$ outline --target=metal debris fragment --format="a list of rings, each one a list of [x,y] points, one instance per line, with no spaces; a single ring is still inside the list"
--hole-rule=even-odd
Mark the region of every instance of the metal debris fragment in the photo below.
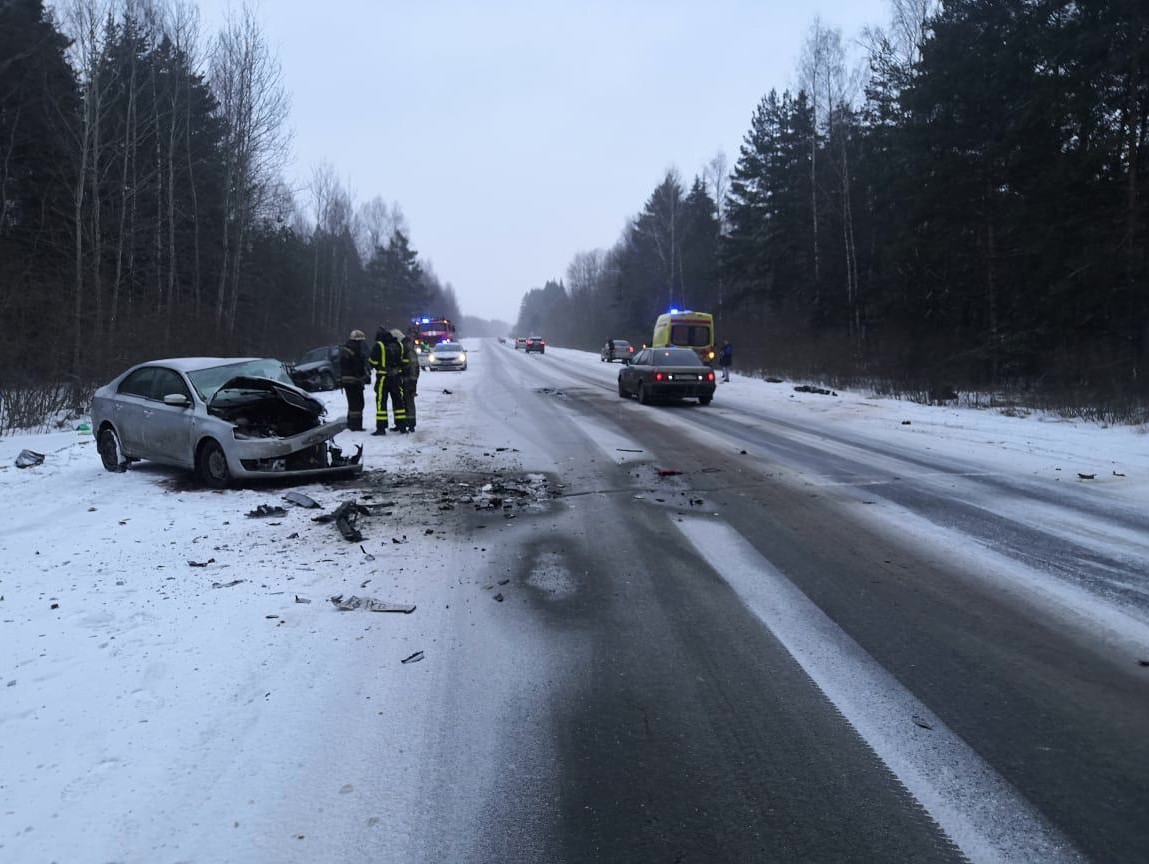
[[[210,557],[207,561],[199,562],[192,560],[188,560],[187,563],[190,567],[197,568],[202,568],[206,567],[210,564],[215,563],[215,559]]]
[[[236,579],[226,583],[213,582],[210,586],[214,589],[233,587],[244,582],[244,579]]]
[[[425,656],[423,651],[417,651],[401,660],[401,664],[406,664],[418,662],[424,659]]]

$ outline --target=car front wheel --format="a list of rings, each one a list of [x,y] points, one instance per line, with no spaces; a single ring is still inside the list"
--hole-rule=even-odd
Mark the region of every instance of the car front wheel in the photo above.
[[[121,473],[126,470],[126,459],[123,454],[117,434],[111,426],[106,426],[100,431],[97,443],[98,451],[105,469],[110,472]]]
[[[230,484],[231,478],[225,453],[219,443],[212,439],[208,439],[201,446],[198,452],[196,463],[197,473],[204,484],[214,489],[224,489]]]

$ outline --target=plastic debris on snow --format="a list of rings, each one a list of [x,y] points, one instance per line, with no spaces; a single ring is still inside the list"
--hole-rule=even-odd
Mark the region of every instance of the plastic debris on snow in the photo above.
[[[795,392],[816,394],[830,396],[837,396],[837,393],[828,389],[806,385],[800,385],[793,388]]]
[[[257,518],[280,517],[284,516],[288,513],[284,508],[272,505],[262,504],[245,514],[249,518]]]
[[[293,491],[283,495],[283,500],[300,507],[308,509],[320,509],[321,505],[310,497],[302,493]]]
[[[326,523],[334,521],[341,534],[346,541],[361,543],[364,539],[362,534],[357,527],[357,522],[360,516],[369,515],[368,509],[362,505],[352,502],[343,502],[332,512],[313,518],[315,523]]]
[[[23,449],[18,455],[14,463],[16,468],[25,468],[37,466],[43,464],[46,458],[44,454],[27,449]]]
[[[423,651],[417,651],[412,654],[404,658],[400,661],[402,664],[406,664],[418,662],[424,659],[425,656]]]
[[[354,595],[345,598],[341,593],[328,599],[339,611],[354,611],[360,609],[372,612],[384,612],[408,614],[412,613],[417,607],[413,604],[404,604],[387,602],[370,596],[361,597]]]

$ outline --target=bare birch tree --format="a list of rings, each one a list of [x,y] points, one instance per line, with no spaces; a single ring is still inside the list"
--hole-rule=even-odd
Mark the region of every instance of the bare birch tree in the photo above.
[[[216,319],[229,335],[234,333],[245,244],[254,222],[270,199],[272,185],[286,156],[289,139],[286,123],[289,105],[283,82],[280,64],[269,48],[250,7],[231,17],[212,45],[210,64],[210,76],[224,128],[224,148],[225,212],[221,234],[221,261],[216,296]]]

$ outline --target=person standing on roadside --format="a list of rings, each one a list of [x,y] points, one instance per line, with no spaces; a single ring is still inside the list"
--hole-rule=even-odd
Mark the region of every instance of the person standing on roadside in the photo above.
[[[388,349],[388,343],[394,343],[394,338],[387,329],[381,325],[376,331],[374,344],[371,350],[369,361],[370,367],[375,370],[375,378],[376,426],[372,435],[378,436],[386,435],[388,422],[387,404],[388,394],[388,375],[390,364],[397,362],[396,353],[393,348]]]
[[[733,352],[733,346],[729,340],[725,340],[720,356],[720,365],[722,372],[722,380],[725,384],[730,382],[730,368],[732,364]]]
[[[365,403],[363,389],[365,385],[370,382],[370,373],[364,351],[365,333],[360,330],[352,330],[348,340],[340,349],[340,382],[346,396],[347,404],[347,422],[349,431],[364,431],[363,422],[363,412]]]
[[[415,431],[417,418],[415,400],[420,369],[418,354],[414,344],[413,335],[409,334],[399,334],[402,347],[407,360],[407,364],[403,372],[403,386],[404,404],[406,415],[406,429],[410,432]]]

